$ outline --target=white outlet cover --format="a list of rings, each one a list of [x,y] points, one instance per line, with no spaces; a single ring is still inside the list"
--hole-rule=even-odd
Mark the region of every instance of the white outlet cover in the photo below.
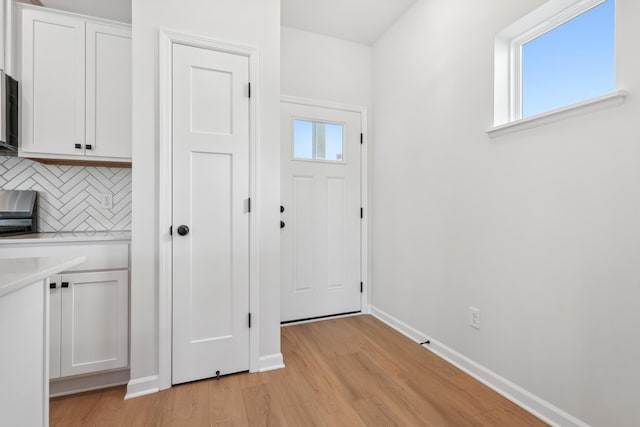
[[[476,329],[480,329],[480,313],[481,315],[480,309],[474,307],[470,307],[470,309],[469,314],[470,312],[469,322],[470,326],[476,328]]]
[[[113,195],[110,193],[104,193],[100,195],[100,201],[102,208],[107,209],[112,209],[113,207]]]

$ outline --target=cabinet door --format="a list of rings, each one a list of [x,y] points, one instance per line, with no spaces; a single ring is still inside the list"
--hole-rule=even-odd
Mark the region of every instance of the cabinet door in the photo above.
[[[22,60],[21,97],[22,119],[22,152],[72,155],[84,155],[85,131],[85,25],[84,20],[48,12],[24,9],[22,13]]]
[[[50,316],[49,335],[49,352],[50,356],[49,361],[49,378],[54,379],[60,377],[60,334],[61,312],[61,275],[58,275],[50,277],[50,308],[49,312]]]
[[[86,156],[126,158],[131,158],[132,118],[132,81],[131,30],[114,26],[97,24],[88,22],[86,26],[86,53],[87,57],[86,76],[87,91],[86,98]]]
[[[128,270],[116,271],[62,274],[62,283],[68,283],[68,288],[62,288],[61,307],[61,376],[67,376],[123,367],[128,365]]]

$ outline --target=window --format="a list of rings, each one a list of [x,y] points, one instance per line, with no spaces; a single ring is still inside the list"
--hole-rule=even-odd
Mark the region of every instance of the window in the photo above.
[[[542,113],[609,93],[614,90],[614,31],[615,27],[614,0],[608,0],[566,22],[520,45],[521,53],[522,104],[521,109],[523,118]]]
[[[524,119],[537,118],[540,114],[557,112],[575,106],[582,106],[592,100],[596,101],[609,96],[624,96],[615,92],[615,0],[550,0],[497,35],[495,58],[495,127]]]
[[[317,160],[338,161],[343,161],[343,126],[338,124],[325,123],[302,120],[294,120],[294,158],[299,159]]]

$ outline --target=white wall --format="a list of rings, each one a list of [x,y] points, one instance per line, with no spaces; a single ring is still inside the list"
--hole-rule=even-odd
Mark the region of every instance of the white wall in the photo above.
[[[155,375],[158,371],[158,186],[158,30],[162,28],[258,47],[260,51],[260,85],[256,88],[260,93],[259,154],[259,187],[257,216],[261,226],[260,242],[260,355],[270,355],[280,353],[279,314],[279,123],[280,12],[278,0],[183,0],[179,2],[168,0],[133,0],[133,196],[131,314],[131,374],[133,380]]]
[[[632,92],[624,105],[491,140],[484,132],[493,122],[493,50],[495,33],[542,4],[543,0],[487,0],[420,0],[373,47],[374,143],[373,150],[373,305],[434,338],[593,426],[640,426],[640,406],[637,401],[640,379],[637,305],[640,301],[640,57],[637,53],[639,1],[617,0],[617,85]],[[482,309],[482,330],[467,326],[470,305]]]
[[[131,6],[132,0],[84,0],[80,1],[76,0],[42,0],[42,4],[46,7],[92,16],[123,22],[131,23]],[[27,3],[32,3],[27,0],[18,0]]]
[[[283,95],[295,96],[370,107],[371,98],[371,85],[372,47],[361,44],[350,42],[318,34],[283,26],[281,30],[281,91]]]

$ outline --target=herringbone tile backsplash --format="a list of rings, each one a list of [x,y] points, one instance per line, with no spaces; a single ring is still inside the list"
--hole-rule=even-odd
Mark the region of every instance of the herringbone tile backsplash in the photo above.
[[[34,190],[38,191],[39,225],[39,232],[84,231],[114,231],[131,230],[131,169],[117,168],[47,165],[16,157],[0,156],[0,189]],[[110,193],[113,197],[113,209],[102,209],[100,202],[100,194]]]

